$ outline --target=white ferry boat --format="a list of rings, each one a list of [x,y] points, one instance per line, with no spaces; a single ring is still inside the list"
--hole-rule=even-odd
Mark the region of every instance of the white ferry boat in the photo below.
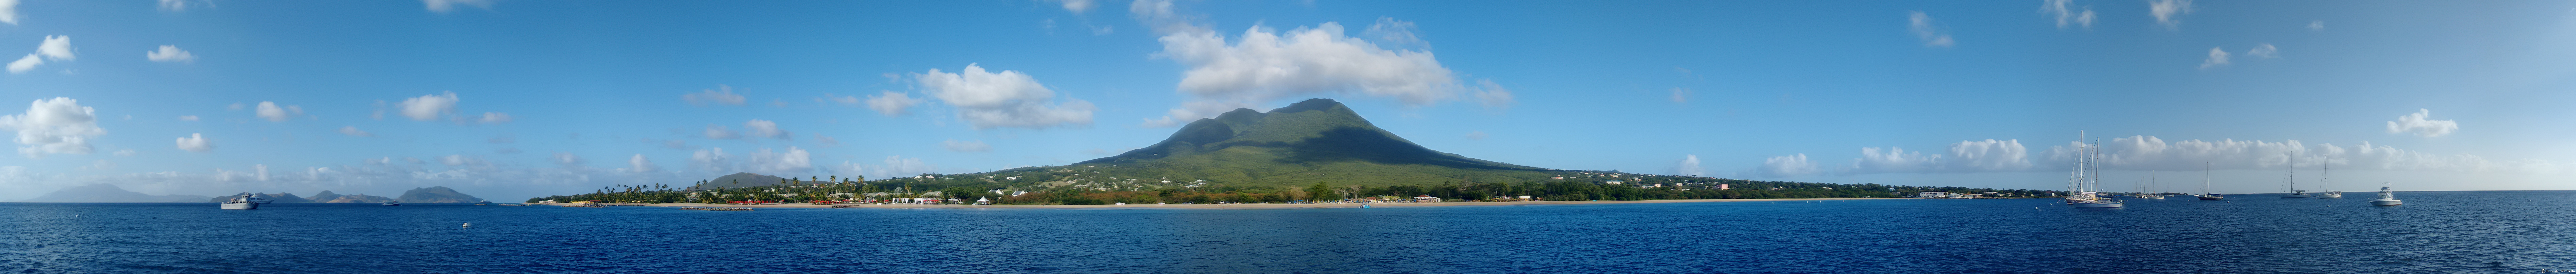
[[[244,210],[257,209],[259,203],[265,203],[265,199],[253,196],[254,195],[246,193],[238,197],[234,198],[228,201],[221,203],[220,209],[239,209]]]

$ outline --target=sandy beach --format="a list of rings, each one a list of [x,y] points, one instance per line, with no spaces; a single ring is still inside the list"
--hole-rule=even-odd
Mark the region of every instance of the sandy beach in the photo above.
[[[1292,208],[1359,208],[1361,203],[1318,203],[1314,204],[1139,204],[1117,205],[976,205],[942,204],[858,204],[847,208],[1048,208],[1071,209],[1269,209]],[[1690,199],[1622,201],[1528,201],[1506,202],[1448,202],[1426,203],[1396,202],[1367,203],[1372,207],[1470,206],[1560,205],[1654,203],[1721,202],[1764,202],[1842,200],[1901,199],[1914,198],[1800,198],[1796,199]],[[830,205],[801,204],[755,205],[724,205],[689,203],[664,203],[648,205],[659,207],[735,207],[758,208],[830,208]]]

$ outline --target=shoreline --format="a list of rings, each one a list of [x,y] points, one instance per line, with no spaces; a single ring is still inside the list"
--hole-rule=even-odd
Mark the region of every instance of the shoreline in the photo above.
[[[1065,209],[1268,209],[1291,208],[1359,208],[1362,203],[1317,203],[1313,204],[1146,204],[1108,205],[973,205],[951,204],[860,204],[848,208],[1042,208]],[[1372,207],[1480,206],[1555,205],[1618,204],[1647,203],[1732,202],[1789,201],[1860,200],[1895,199],[1920,199],[1916,198],[1787,198],[1783,199],[1686,199],[1618,201],[1524,201],[1502,202],[1446,202],[1428,203],[1392,202],[1366,203]],[[662,203],[646,205],[652,207],[733,207],[756,208],[832,208],[831,205],[804,204],[752,205],[728,205],[689,203]]]

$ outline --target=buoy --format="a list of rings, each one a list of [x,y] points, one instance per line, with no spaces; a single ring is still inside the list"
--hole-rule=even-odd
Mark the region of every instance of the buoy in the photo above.
[[[463,223],[462,227],[465,228],[469,228],[471,227],[471,223],[469,222],[467,223]]]

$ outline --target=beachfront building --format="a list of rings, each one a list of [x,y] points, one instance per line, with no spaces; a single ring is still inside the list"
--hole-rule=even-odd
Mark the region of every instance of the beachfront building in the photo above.
[[[1917,198],[1953,198],[1951,193],[1947,192],[1921,192],[1916,195]]]
[[[1412,202],[1441,202],[1441,198],[1424,195],[1418,195],[1412,199]]]

